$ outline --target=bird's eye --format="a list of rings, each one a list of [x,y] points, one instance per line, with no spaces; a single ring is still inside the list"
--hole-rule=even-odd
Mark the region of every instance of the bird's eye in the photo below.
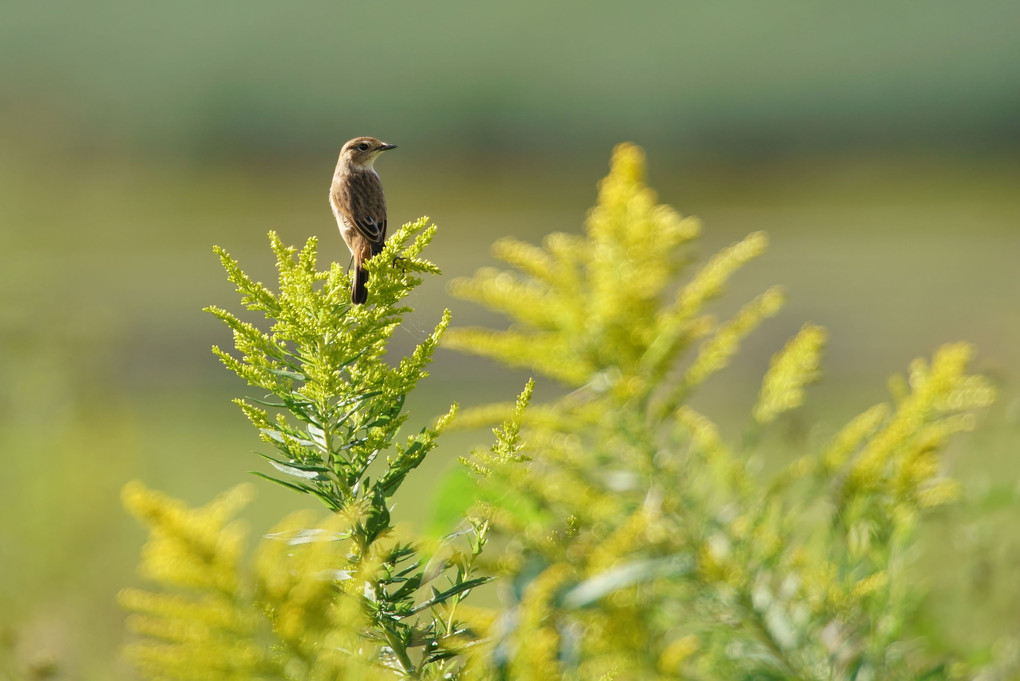
[[[368,150],[369,146],[367,143],[360,143],[357,148],[361,151],[365,151]]]

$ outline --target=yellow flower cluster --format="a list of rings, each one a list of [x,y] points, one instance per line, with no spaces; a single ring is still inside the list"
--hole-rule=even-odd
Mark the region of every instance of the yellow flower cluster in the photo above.
[[[128,647],[128,653],[142,671],[167,679],[188,679],[194,669],[208,668],[220,670],[223,675],[262,673],[272,666],[268,653],[257,642],[260,619],[249,585],[244,584],[240,576],[240,563],[244,548],[244,531],[234,517],[251,496],[251,489],[244,485],[225,493],[203,508],[191,509],[182,503],[134,482],[124,488],[123,501],[130,512],[150,527],[150,538],[143,551],[141,574],[166,588],[162,594],[127,588],[119,596],[120,604],[133,613],[127,625],[142,638]]]
[[[760,399],[753,411],[754,417],[759,423],[767,423],[773,420],[780,414],[800,406],[803,401],[803,387],[816,379],[818,375],[821,351],[825,343],[827,335],[824,329],[815,325],[808,324],[772,359],[770,367],[763,380]]]
[[[859,494],[882,492],[895,503],[918,508],[932,507],[954,498],[957,487],[955,482],[939,478],[938,452],[952,434],[973,429],[973,410],[991,405],[995,398],[995,390],[985,378],[965,374],[972,350],[965,343],[942,346],[935,354],[930,365],[919,359],[911,365],[909,387],[900,394],[892,413],[881,407],[870,410],[838,436],[837,442],[825,458],[834,465],[856,448],[855,443],[865,438],[849,466],[844,494],[847,499]]]
[[[324,681],[337,678],[368,680],[382,678],[374,659],[375,645],[363,637],[366,628],[360,593],[378,561],[363,561],[359,570],[351,569],[349,540],[350,514],[334,514],[319,522],[309,513],[293,514],[278,525],[259,545],[252,570],[242,562],[245,536],[235,516],[251,497],[250,486],[237,487],[197,510],[137,483],[128,484],[123,494],[126,507],[149,527],[150,538],[143,553],[141,572],[163,590],[156,592],[128,588],[119,595],[120,604],[132,613],[128,625],[139,638],[126,650],[142,672],[160,679],[304,678]]]
[[[914,602],[904,552],[920,511],[953,498],[957,483],[940,477],[939,453],[950,434],[972,427],[972,411],[990,403],[994,393],[985,380],[965,374],[969,351],[965,345],[945,346],[930,363],[916,361],[893,406],[879,404],[851,420],[822,451],[791,451],[791,464],[764,478],[749,460],[763,428],[803,403],[805,387],[817,379],[827,332],[808,323],[774,356],[763,378],[751,426],[737,445],[710,418],[686,404],[693,390],[730,362],[745,337],[784,305],[784,293],[771,287],[721,322],[705,311],[736,270],[766,250],[768,238],[757,232],[722,250],[684,280],[685,248],[701,227],[662,204],[644,183],[644,154],[631,144],[618,146],[582,235],[551,234],[540,247],[505,238],[494,251],[512,270],[485,269],[453,286],[455,293],[510,317],[511,330],[454,329],[446,338],[451,346],[532,370],[566,384],[573,392],[549,404],[514,409],[528,456],[470,459],[469,464],[482,479],[485,514],[510,538],[508,552],[499,563],[515,584],[525,585],[512,632],[494,632],[501,655],[535,641],[534,658],[516,657],[510,678],[529,678],[534,671],[548,678],[681,678],[687,672],[706,678],[848,678],[853,669],[871,677],[909,678],[917,660],[901,653],[904,623]],[[468,411],[462,423],[476,425],[506,417],[513,407],[504,404]]]

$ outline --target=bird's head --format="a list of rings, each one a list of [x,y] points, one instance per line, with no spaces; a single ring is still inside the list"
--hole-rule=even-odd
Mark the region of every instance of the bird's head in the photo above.
[[[396,148],[396,145],[387,144],[373,137],[357,137],[344,144],[340,154],[340,164],[345,164],[352,169],[363,170],[374,170],[373,164],[377,157],[384,151]]]

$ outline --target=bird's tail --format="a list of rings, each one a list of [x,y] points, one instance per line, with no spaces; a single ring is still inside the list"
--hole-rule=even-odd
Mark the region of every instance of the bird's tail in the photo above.
[[[367,288],[366,286],[369,274],[359,263],[355,263],[352,285],[351,301],[355,304],[364,304],[367,300]]]

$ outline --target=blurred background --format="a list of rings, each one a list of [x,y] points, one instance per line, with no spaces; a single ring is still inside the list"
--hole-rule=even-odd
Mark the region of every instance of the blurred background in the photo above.
[[[325,197],[341,143],[367,133],[400,146],[379,161],[394,225],[429,214],[440,227],[429,256],[445,273],[422,288],[398,341],[408,349],[430,330],[446,306],[459,324],[503,322],[447,295],[446,282],[488,263],[490,242],[507,234],[538,242],[548,231],[579,231],[614,143],[633,140],[648,152],[651,182],[665,202],[704,220],[704,256],[756,229],[770,232],[771,252],[738,274],[722,313],[774,282],[786,286],[791,303],[752,338],[736,362],[701,395],[699,406],[723,423],[744,424],[769,356],[808,319],[831,330],[825,380],[810,393],[811,407],[787,424],[786,441],[807,446],[846,419],[886,396],[885,378],[945,342],[963,339],[977,344],[976,367],[998,381],[1003,397],[974,435],[951,450],[948,465],[977,501],[933,531],[923,563],[936,594],[930,611],[966,643],[1020,630],[1018,593],[998,580],[1020,561],[1015,520],[1020,436],[1020,39],[1020,4],[1012,2],[644,2],[388,3],[130,2],[123,0],[7,2],[0,25],[0,450],[0,678],[53,672],[59,678],[132,678],[118,654],[124,617],[112,602],[118,589],[131,583],[143,533],[120,511],[119,488],[132,477],[197,504],[261,468],[256,435],[229,400],[247,389],[218,365],[208,348],[231,340],[203,305],[239,306],[210,248],[220,244],[265,282],[274,276],[265,233],[272,228],[296,246],[317,235],[323,262],[348,260]],[[525,376],[440,350],[433,373],[409,407],[421,423],[449,404],[511,399]],[[426,465],[418,485],[398,499],[398,518],[426,516],[444,468],[487,435],[455,434]],[[248,515],[255,535],[303,500],[258,481],[259,498]],[[981,609],[977,626],[957,609]]]

